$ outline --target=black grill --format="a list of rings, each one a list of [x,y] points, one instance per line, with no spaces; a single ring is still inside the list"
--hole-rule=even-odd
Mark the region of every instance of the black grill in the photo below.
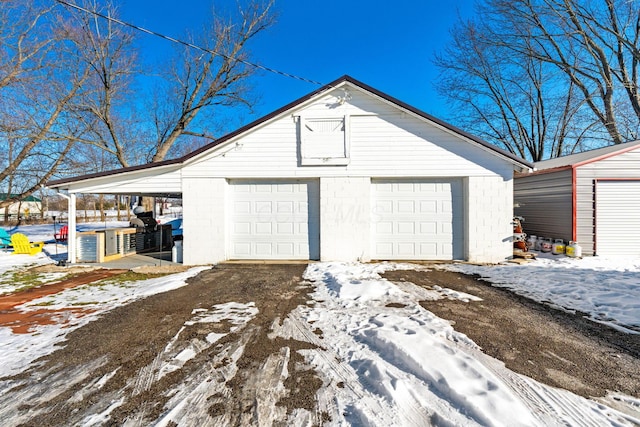
[[[146,212],[137,213],[135,218],[130,221],[130,226],[136,228],[138,233],[150,233],[156,231],[157,227],[157,221],[153,217],[153,213],[150,211]]]
[[[142,252],[154,250],[163,250],[166,246],[170,247],[171,231],[169,225],[169,230],[165,230],[165,227],[159,226],[154,218],[152,211],[137,213],[136,217],[130,221],[130,226],[137,228],[136,237],[136,252]]]

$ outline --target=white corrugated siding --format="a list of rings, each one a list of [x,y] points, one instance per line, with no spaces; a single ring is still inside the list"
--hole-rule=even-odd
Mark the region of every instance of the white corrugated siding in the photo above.
[[[640,256],[640,180],[632,181],[613,181],[597,181],[596,189],[596,254],[602,256],[616,256],[627,255]]]
[[[463,245],[463,212],[462,184],[460,180],[427,180],[412,179],[408,180],[372,180],[372,259],[396,259],[449,260],[461,257]]]
[[[252,181],[238,180],[229,184],[231,209],[230,227],[230,259],[319,259],[319,181],[305,180],[277,181],[261,180]]]
[[[640,147],[633,150],[580,166],[576,170],[576,192],[577,202],[576,206],[577,230],[577,240],[583,248],[583,255],[593,255],[595,243],[598,237],[595,225],[595,180],[612,179],[640,179]],[[620,205],[624,205],[626,198],[618,201]]]

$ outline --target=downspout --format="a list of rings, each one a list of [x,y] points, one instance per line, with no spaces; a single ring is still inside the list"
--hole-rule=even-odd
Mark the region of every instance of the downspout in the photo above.
[[[62,193],[58,192],[56,193],[68,201],[68,231],[67,248],[68,246],[67,262],[72,264],[76,262],[76,196],[73,192],[68,196]]]

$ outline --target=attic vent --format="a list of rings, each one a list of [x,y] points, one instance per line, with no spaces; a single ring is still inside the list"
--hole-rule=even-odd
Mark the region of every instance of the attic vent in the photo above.
[[[348,164],[348,116],[338,118],[300,118],[301,157],[302,165],[344,165]]]

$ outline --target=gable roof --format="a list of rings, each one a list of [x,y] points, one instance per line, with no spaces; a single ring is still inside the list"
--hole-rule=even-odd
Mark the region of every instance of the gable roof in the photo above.
[[[544,170],[561,168],[566,167],[575,167],[594,162],[600,160],[632,150],[636,148],[640,148],[640,140],[623,143],[586,151],[569,155],[563,156],[534,163],[536,170],[540,171]]]
[[[180,158],[119,169],[74,177],[49,181],[46,185],[50,187],[58,187],[63,184],[95,178],[147,169],[165,166],[182,164],[197,156],[214,148],[284,113],[289,110],[299,106],[307,101],[324,92],[335,89],[340,86],[349,83],[385,101],[428,121],[449,132],[457,135],[493,153],[522,168],[533,169],[533,164],[476,136],[462,130],[425,112],[386,94],[347,75],[345,75],[332,82],[248,124]]]

